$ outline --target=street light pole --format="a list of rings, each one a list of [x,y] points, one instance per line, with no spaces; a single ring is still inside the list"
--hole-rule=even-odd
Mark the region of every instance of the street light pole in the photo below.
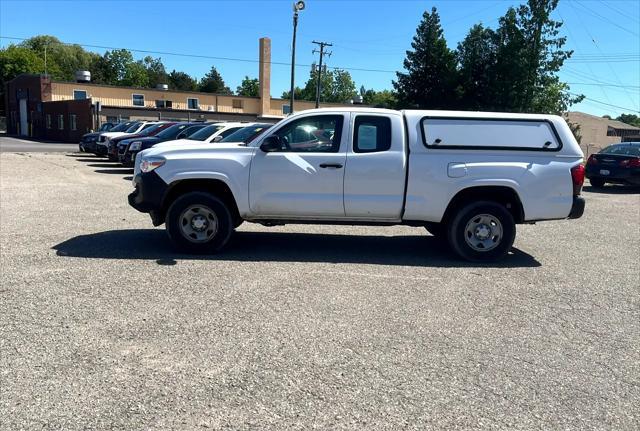
[[[291,115],[294,111],[294,101],[295,79],[295,58],[296,36],[298,17],[298,12],[304,9],[305,5],[304,1],[300,0],[293,4],[293,29],[292,50],[291,73],[290,98],[290,107],[289,111]]]

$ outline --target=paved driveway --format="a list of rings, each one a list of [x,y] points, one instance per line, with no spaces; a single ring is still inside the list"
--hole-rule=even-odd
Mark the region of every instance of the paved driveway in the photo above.
[[[152,228],[149,219],[126,205],[131,172],[85,155],[4,153],[0,157],[0,249],[2,281],[0,292],[0,420],[3,429],[261,429],[505,429],[638,429],[640,425],[640,196],[637,191],[610,187],[607,194],[586,190],[587,210],[583,219],[519,226],[514,253],[499,265],[475,265],[457,261],[442,245],[418,228],[242,225],[225,254],[203,257],[173,254],[161,228]]]

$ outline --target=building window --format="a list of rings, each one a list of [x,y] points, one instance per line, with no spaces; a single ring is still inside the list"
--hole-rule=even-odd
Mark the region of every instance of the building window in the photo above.
[[[187,108],[190,109],[199,109],[199,102],[197,98],[188,98],[187,101]]]
[[[232,102],[232,107],[235,109],[242,109],[243,107],[243,100],[239,99],[233,99]]]
[[[140,94],[133,94],[132,97],[132,102],[133,106],[144,106],[145,104],[144,99],[144,95]]]
[[[77,115],[75,114],[70,114],[70,122],[69,120],[70,126],[70,130],[75,131],[77,130]]]
[[[290,105],[283,105],[282,107],[282,111],[283,115],[287,115],[290,114]]]
[[[52,121],[51,114],[46,114],[46,127],[47,129],[51,129],[52,127]]]
[[[87,99],[87,92],[84,90],[74,90],[73,92],[73,96],[74,100],[82,100]]]
[[[172,101],[168,100],[156,100],[156,108],[172,108]]]
[[[64,116],[61,114],[59,114],[58,117],[58,126],[59,130],[64,130]]]

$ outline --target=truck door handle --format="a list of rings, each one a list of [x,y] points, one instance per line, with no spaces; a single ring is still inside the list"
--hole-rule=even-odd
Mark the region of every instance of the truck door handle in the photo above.
[[[322,163],[318,166],[321,168],[334,168],[339,169],[343,167],[343,166],[344,165],[335,163],[336,164],[330,163]]]

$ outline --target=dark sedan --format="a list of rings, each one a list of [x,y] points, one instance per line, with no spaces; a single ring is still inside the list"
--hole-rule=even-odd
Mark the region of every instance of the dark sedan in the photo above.
[[[177,123],[174,122],[162,122],[160,123],[152,124],[142,130],[138,133],[134,135],[126,135],[113,138],[109,140],[109,144],[107,150],[107,154],[109,161],[118,161],[118,144],[123,141],[128,139],[137,138],[141,138],[145,137],[154,136],[169,127]]]
[[[186,138],[192,134],[208,125],[207,123],[186,123],[178,123],[166,128],[153,136],[149,136],[140,138],[133,138],[129,137],[118,144],[118,159],[124,166],[132,166],[137,153],[145,149],[150,148],[159,143],[177,139],[181,139]]]
[[[608,146],[596,154],[592,154],[587,161],[585,174],[593,187],[602,187],[607,183],[611,183],[633,185],[640,185],[640,142],[628,142]]]
[[[101,133],[109,131],[114,128],[115,124],[107,122],[108,123],[103,123],[97,132],[91,132],[83,135],[79,144],[79,152],[95,152],[96,141]]]

